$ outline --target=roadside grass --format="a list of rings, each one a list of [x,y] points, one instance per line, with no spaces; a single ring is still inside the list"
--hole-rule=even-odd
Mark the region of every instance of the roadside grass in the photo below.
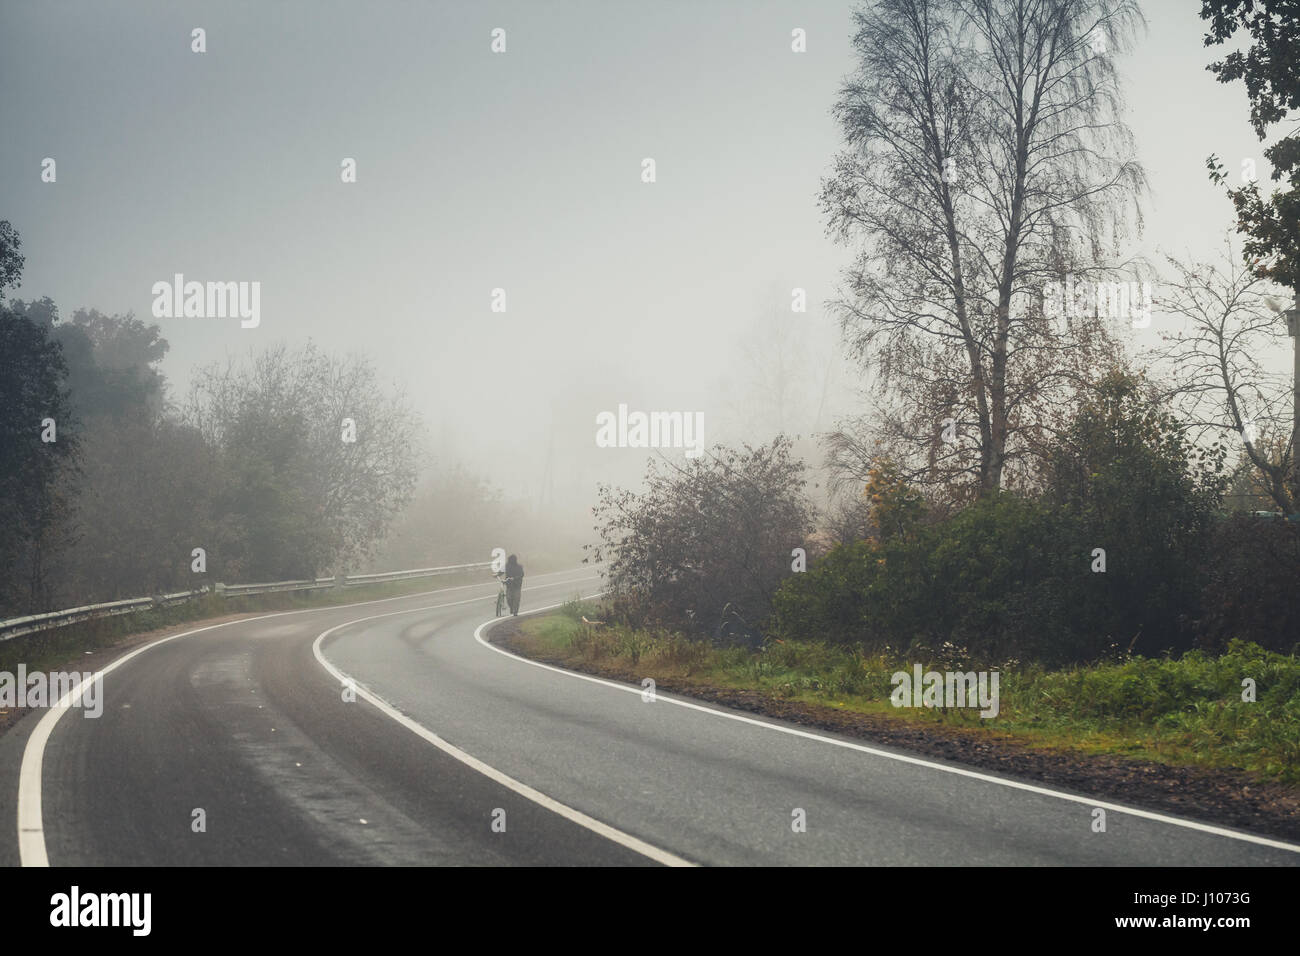
[[[21,662],[29,672],[51,670],[83,653],[112,646],[129,636],[182,624],[246,613],[300,610],[379,600],[475,583],[495,583],[485,574],[471,573],[452,574],[436,578],[412,579],[317,591],[273,592],[228,598],[211,594],[172,607],[147,610],[77,623],[24,635],[0,643],[0,671],[13,672]],[[484,599],[487,608],[496,600],[494,595]]]
[[[758,691],[777,698],[902,720],[933,722],[978,730],[1040,748],[1118,755],[1167,764],[1240,769],[1283,784],[1300,784],[1300,659],[1235,640],[1221,656],[1192,652],[1176,660],[1140,658],[1050,671],[1036,665],[1009,662],[1000,669],[999,715],[983,720],[975,708],[895,708],[891,703],[892,675],[920,663],[925,671],[966,670],[961,661],[918,660],[818,642],[773,642],[760,649],[718,648],[671,631],[587,625],[580,618],[600,619],[598,603],[573,601],[551,615],[521,621],[524,647],[569,663],[631,669],[639,676],[691,685]],[[1256,702],[1242,701],[1244,679],[1255,681]]]

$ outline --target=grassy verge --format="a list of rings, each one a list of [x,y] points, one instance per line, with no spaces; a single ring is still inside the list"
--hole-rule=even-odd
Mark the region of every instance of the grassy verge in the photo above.
[[[997,718],[982,719],[975,708],[895,708],[890,702],[893,674],[920,662],[926,670],[965,670],[958,661],[913,661],[836,645],[794,642],[773,643],[761,650],[719,649],[672,632],[585,625],[580,617],[600,618],[597,605],[574,601],[555,614],[521,622],[519,647],[580,668],[630,672],[687,689],[693,686],[753,691],[772,698],[919,724],[950,725],[1039,748],[1127,757],[1170,765],[1243,770],[1263,780],[1291,786],[1300,785],[1300,660],[1238,642],[1218,658],[1192,652],[1180,659],[1140,659],[1055,671],[1018,663],[1000,670],[1000,710]],[[1255,681],[1257,701],[1242,701],[1244,678]]]
[[[49,670],[79,654],[111,646],[129,636],[185,623],[246,613],[283,611],[316,608],[384,599],[466,584],[493,583],[485,572],[469,572],[422,579],[414,579],[316,591],[278,592],[227,598],[211,594],[180,605],[82,622],[25,635],[0,643],[0,671],[14,672],[18,663],[23,663],[28,671]]]

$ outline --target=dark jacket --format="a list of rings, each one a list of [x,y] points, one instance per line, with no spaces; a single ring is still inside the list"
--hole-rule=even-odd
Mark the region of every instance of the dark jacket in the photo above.
[[[504,570],[507,580],[507,587],[517,588],[521,587],[524,575],[524,568],[515,560],[508,560]]]

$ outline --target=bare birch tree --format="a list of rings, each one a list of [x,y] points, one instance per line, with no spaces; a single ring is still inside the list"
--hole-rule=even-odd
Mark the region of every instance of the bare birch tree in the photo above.
[[[1131,0],[881,0],[855,14],[859,69],[844,84],[834,110],[847,141],[821,191],[831,233],[860,248],[838,308],[846,341],[873,381],[880,408],[875,421],[851,423],[830,441],[831,463],[860,478],[882,450],[899,463],[908,479],[984,494],[999,488],[1060,422],[1097,366],[1113,362],[1117,345],[1106,322],[1087,318],[1062,325],[1048,319],[1042,304],[1045,285],[1068,276],[1087,281],[1117,275],[1121,246],[1141,225],[1139,202],[1145,177],[1132,156],[1113,59],[1145,23]]]
[[[1163,311],[1184,317],[1186,325],[1182,331],[1164,337],[1166,345],[1161,354],[1170,372],[1169,396],[1190,425],[1193,439],[1240,437],[1241,464],[1252,471],[1254,482],[1286,515],[1298,510],[1288,483],[1295,452],[1291,438],[1291,383],[1284,373],[1267,369],[1267,356],[1287,357],[1289,343],[1284,321],[1269,302],[1282,291],[1255,273],[1229,245],[1221,267],[1214,263],[1186,263],[1167,257],[1175,275],[1161,284],[1167,291],[1160,301]]]

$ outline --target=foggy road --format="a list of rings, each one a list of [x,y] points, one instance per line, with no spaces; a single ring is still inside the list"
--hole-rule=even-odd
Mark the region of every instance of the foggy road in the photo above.
[[[1276,842],[1109,810],[1107,833],[1091,832],[1092,804],[787,724],[665,698],[646,702],[639,687],[617,685],[526,662],[489,646],[483,638],[498,585],[489,582],[363,604],[272,614],[190,631],[135,651],[104,676],[105,714],[86,720],[78,712],[30,714],[0,741],[0,809],[10,822],[0,843],[0,862],[55,865],[576,865],[937,864],[1296,865],[1300,853]],[[524,612],[600,589],[592,571],[531,576],[524,592]]]

